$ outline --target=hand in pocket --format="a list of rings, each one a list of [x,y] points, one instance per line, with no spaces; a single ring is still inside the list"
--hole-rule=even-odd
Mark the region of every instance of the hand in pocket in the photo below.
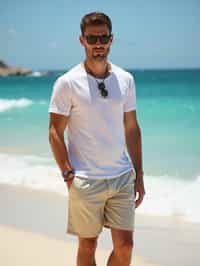
[[[67,181],[66,182],[68,190],[69,191],[73,182],[73,179],[75,178],[73,178]]]

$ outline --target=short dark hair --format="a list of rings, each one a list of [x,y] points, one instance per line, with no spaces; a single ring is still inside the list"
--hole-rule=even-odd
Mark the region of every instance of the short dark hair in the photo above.
[[[106,14],[99,12],[94,12],[87,14],[82,18],[80,26],[82,35],[84,35],[85,30],[87,26],[92,25],[96,26],[99,25],[107,25],[110,35],[112,32],[112,24],[111,20]]]

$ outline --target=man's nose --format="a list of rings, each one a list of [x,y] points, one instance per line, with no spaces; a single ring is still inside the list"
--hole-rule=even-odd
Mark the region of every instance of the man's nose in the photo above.
[[[98,37],[97,40],[96,44],[97,46],[101,45],[100,40]]]

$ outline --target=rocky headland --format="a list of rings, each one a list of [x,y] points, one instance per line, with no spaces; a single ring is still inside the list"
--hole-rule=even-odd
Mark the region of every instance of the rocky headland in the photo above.
[[[4,61],[0,60],[0,76],[4,76],[17,75],[29,75],[33,73],[31,69],[18,67],[14,66],[7,65]]]

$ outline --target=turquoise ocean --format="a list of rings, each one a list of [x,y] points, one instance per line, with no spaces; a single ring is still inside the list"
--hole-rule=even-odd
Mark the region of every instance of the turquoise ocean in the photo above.
[[[136,211],[143,214],[156,215],[177,216],[184,220],[200,223],[200,211],[199,207],[200,197],[200,76],[200,70],[128,70],[134,75],[137,95],[137,114],[142,133],[143,157],[145,176],[146,195],[142,205]],[[55,162],[48,141],[48,108],[53,84],[57,77],[61,75],[64,71],[54,71],[49,75],[43,76],[37,75],[22,77],[0,77],[0,183],[13,184],[27,186],[37,189],[45,189],[66,194],[66,189]]]

